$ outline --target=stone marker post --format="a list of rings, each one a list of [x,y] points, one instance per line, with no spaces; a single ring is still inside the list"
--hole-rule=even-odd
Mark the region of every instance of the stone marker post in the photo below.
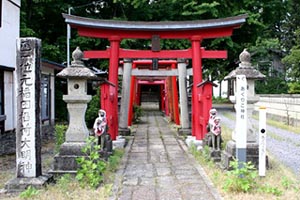
[[[16,178],[9,181],[6,185],[6,189],[11,192],[24,190],[27,186],[31,185],[36,187],[40,187],[45,184],[50,176],[42,176],[41,157],[41,98],[40,94],[41,82],[41,40],[36,38],[21,38],[17,40],[17,56],[16,79],[17,112],[16,141]]]
[[[51,173],[57,174],[72,173],[76,173],[78,166],[75,158],[85,155],[80,151],[86,144],[86,140],[89,135],[89,131],[87,128],[85,121],[85,114],[87,107],[87,103],[91,100],[91,96],[87,94],[87,79],[95,79],[96,75],[89,69],[85,67],[82,61],[83,53],[78,46],[72,54],[73,60],[70,67],[64,69],[56,75],[68,79],[68,95],[64,95],[63,99],[67,104],[69,115],[69,125],[67,130],[65,134],[65,142],[61,145],[60,149],[59,154],[54,157],[54,168]]]

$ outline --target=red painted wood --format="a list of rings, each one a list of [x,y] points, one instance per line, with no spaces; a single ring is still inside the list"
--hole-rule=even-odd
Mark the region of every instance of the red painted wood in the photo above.
[[[78,30],[78,34],[81,36],[96,38],[105,38],[110,39],[112,35],[118,35],[122,39],[126,38],[139,39],[151,39],[153,35],[159,35],[161,39],[189,39],[195,35],[201,35],[203,39],[208,38],[217,38],[222,37],[231,36],[234,28],[240,27],[240,25],[232,26],[228,27],[214,28],[210,28],[198,30],[192,30],[176,31],[172,30],[160,31],[148,31],[126,30],[108,29],[104,29],[98,28],[98,29],[86,27],[81,26],[71,25],[72,28],[76,28]]]
[[[174,112],[174,122],[178,125],[180,125],[179,112],[178,99],[178,95],[177,82],[176,80],[177,76],[173,76],[172,78],[173,98],[173,103],[174,101],[173,105],[174,109],[173,108]],[[172,69],[176,69],[177,68],[176,64],[172,64],[171,67]]]
[[[135,76],[131,76],[130,89],[130,97],[128,113],[128,126],[131,126],[132,125],[133,113],[133,107],[135,92],[136,78]],[[136,68],[136,64],[134,63],[132,63],[132,69]]]
[[[112,37],[112,40],[110,40],[111,52],[111,57],[109,61],[109,73],[108,77],[110,82],[116,86],[116,87],[109,85],[108,104],[108,106],[106,110],[107,114],[108,125],[108,129],[111,136],[112,140],[116,140],[116,138],[118,134],[118,74],[119,56],[119,52],[120,42],[119,37]]]
[[[119,58],[157,58],[161,59],[172,58],[184,58],[191,59],[192,57],[192,51],[191,49],[181,50],[163,50],[159,52],[153,52],[149,50],[136,50],[120,49],[119,52]],[[110,49],[106,49],[108,50],[98,50],[84,51],[84,57],[87,58],[95,59],[104,58],[109,59],[110,57]],[[227,51],[223,50],[206,50],[202,48],[201,51],[202,58],[223,58],[223,59],[227,58]],[[152,64],[152,61],[145,61],[143,62],[138,63],[141,64],[147,64],[151,62]],[[159,64],[163,64],[168,61],[162,61],[164,62],[159,61]],[[139,61],[135,61],[133,62],[137,62]]]
[[[202,82],[202,71],[201,66],[202,68],[201,58],[201,54],[200,47],[201,37],[196,37],[192,38],[192,58],[193,76],[193,80],[192,97],[193,95],[192,104],[192,135],[197,137],[195,138],[198,140],[204,139],[202,137],[201,129],[199,121],[199,119],[201,111],[200,112],[201,106],[201,102],[199,102],[197,97],[200,92],[200,90],[201,89],[197,88],[197,85]]]
[[[212,107],[212,88],[213,86],[211,82],[208,82],[202,85],[201,85],[199,89],[200,89],[199,99],[200,103],[201,101],[202,109],[200,109],[202,112],[200,116],[199,121],[202,130],[201,131],[202,135],[200,136],[204,137],[207,132],[206,127],[208,123],[209,117],[209,111]]]

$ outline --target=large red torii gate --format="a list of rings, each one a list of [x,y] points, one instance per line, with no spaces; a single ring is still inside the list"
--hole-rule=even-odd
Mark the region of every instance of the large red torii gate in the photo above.
[[[192,134],[198,140],[203,139],[206,128],[200,119],[204,112],[208,112],[209,108],[203,108],[201,90],[197,85],[202,82],[202,58],[227,58],[227,51],[212,51],[201,48],[201,40],[209,38],[215,38],[231,36],[234,28],[238,28],[244,23],[247,16],[243,15],[219,19],[187,21],[157,22],[115,21],[117,20],[103,20],[79,17],[71,15],[63,14],[66,23],[70,24],[71,27],[77,29],[80,36],[99,38],[107,38],[110,42],[110,46],[107,50],[97,51],[84,51],[84,57],[89,58],[104,58],[109,59],[109,81],[116,86],[118,85],[118,67],[120,58],[155,58],[159,59],[174,58],[185,58],[192,59],[193,77],[192,100]],[[191,41],[191,48],[184,50],[162,50],[152,46],[152,50],[130,50],[120,48],[120,41],[127,38],[136,39],[150,39],[159,43],[159,39],[187,39]],[[109,86],[109,96],[106,100],[107,111],[107,115],[109,123],[109,131],[113,140],[115,140],[118,133],[118,96],[117,87]]]

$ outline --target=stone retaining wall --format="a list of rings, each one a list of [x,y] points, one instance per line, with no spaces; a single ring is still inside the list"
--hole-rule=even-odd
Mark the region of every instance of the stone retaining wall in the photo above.
[[[15,130],[11,130],[13,131],[7,131],[4,133],[0,134],[0,156],[5,155],[11,154],[15,154],[16,150],[16,137]],[[52,125],[42,125],[42,143],[52,139],[54,138],[54,126]]]
[[[300,95],[278,94],[274,94],[272,95],[260,95],[259,94],[260,98],[259,102],[255,104],[255,111],[258,111],[260,106],[265,106],[267,109],[267,116],[272,118],[273,119],[282,121],[290,125],[300,127]]]

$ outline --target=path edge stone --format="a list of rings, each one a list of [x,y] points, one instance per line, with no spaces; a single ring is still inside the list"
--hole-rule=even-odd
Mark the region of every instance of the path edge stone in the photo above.
[[[219,192],[214,185],[207,175],[206,173],[200,164],[195,161],[195,159],[190,153],[186,145],[182,140],[178,139],[177,141],[179,142],[182,148],[185,152],[190,160],[190,161],[194,166],[202,177],[212,196],[217,200],[223,200],[223,199]]]

